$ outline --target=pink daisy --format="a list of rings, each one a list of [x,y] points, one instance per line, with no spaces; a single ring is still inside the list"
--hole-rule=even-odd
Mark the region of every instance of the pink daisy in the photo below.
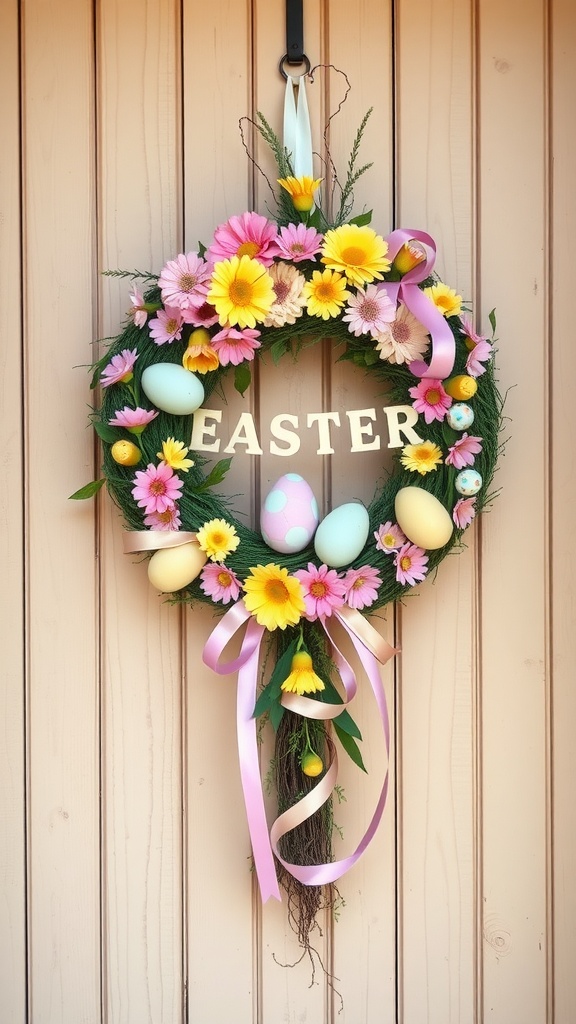
[[[183,311],[189,309],[191,305],[198,304],[206,297],[212,269],[208,263],[195,252],[190,252],[186,254],[180,254],[173,260],[168,261],[162,270],[159,279],[163,303],[167,307],[177,308]]]
[[[396,580],[403,585],[407,584],[411,586],[424,579],[428,570],[427,567],[428,557],[422,548],[408,542],[401,547],[394,559],[394,564],[396,567]]]
[[[387,521],[386,523],[379,526],[378,530],[373,533],[376,540],[376,548],[386,553],[396,552],[402,545],[406,543],[407,539],[403,532],[397,524]]]
[[[169,506],[164,512],[154,511],[144,517],[144,525],[154,530],[165,531],[178,531],[181,525],[181,521],[177,505]]]
[[[482,451],[482,438],[474,436],[470,436],[465,432],[453,445],[449,447],[448,454],[445,459],[445,463],[454,467],[458,470],[460,470],[467,466],[472,466],[475,460],[474,457]]]
[[[166,463],[162,462],[156,467],[151,462],[145,471],[137,471],[132,481],[134,485],[131,492],[139,507],[143,507],[147,516],[155,512],[162,513],[171,507],[180,499],[183,483]]]
[[[475,496],[468,498],[460,498],[456,503],[453,509],[452,516],[455,525],[460,529],[465,529],[472,521],[476,515],[475,502]]]
[[[491,358],[492,350],[492,345],[487,341],[486,337],[478,334],[474,330],[470,318],[462,315],[460,333],[465,336],[465,344],[470,350],[466,363],[466,371],[470,376],[475,377],[481,376],[485,372],[486,368],[482,364]]]
[[[236,254],[240,258],[245,255],[257,260],[265,266],[270,266],[280,251],[276,242],[277,224],[254,212],[246,212],[239,216],[233,216],[225,223],[217,227],[214,234],[214,240],[207,252],[208,259],[213,262],[229,259]]]
[[[419,413],[423,414],[427,425],[436,420],[443,421],[447,410],[452,405],[452,398],[446,393],[440,380],[429,378],[423,378],[417,386],[409,389],[409,394],[414,400],[412,404],[414,409]]]
[[[196,305],[192,305],[187,309],[182,311],[184,322],[192,325],[195,327],[204,327],[209,328],[218,322],[218,314],[213,306],[205,300]]]
[[[336,570],[330,569],[324,564],[318,568],[312,563],[308,563],[308,569],[295,571],[294,576],[299,579],[302,585],[305,604],[305,617],[311,621],[321,616],[331,616],[334,609],[341,607],[344,603],[345,587]]]
[[[319,234],[315,228],[307,227],[302,222],[297,225],[291,224],[281,228],[276,240],[280,255],[294,263],[306,260],[316,261],[316,253],[320,252],[323,239],[323,235]]]
[[[369,284],[365,290],[358,289],[355,296],[349,298],[348,305],[342,320],[349,323],[349,331],[355,335],[367,334],[378,336],[386,329],[386,325],[394,321],[396,313],[395,305],[389,297],[385,290],[373,284]]]
[[[257,339],[260,335],[260,330],[245,328],[241,330],[233,327],[224,328],[211,338],[212,347],[218,354],[220,365],[224,366],[230,363],[236,365],[245,360],[254,360],[254,351],[260,347],[260,343]]]
[[[114,356],[101,373],[100,381],[103,387],[120,382],[126,382],[131,380],[133,376],[133,369],[135,362],[138,357],[137,349],[131,350],[126,349]]]
[[[148,314],[145,305],[143,296],[135,285],[130,295],[130,300],[133,308],[131,309],[130,314],[135,325],[141,328],[146,324]]]
[[[172,342],[181,338],[183,324],[184,322],[181,310],[177,307],[172,307],[168,306],[164,309],[157,310],[157,317],[150,321],[149,325],[151,338],[158,345]]]
[[[240,582],[233,571],[218,563],[210,563],[205,566],[200,575],[200,587],[207,596],[211,597],[214,602],[227,603],[231,600],[237,601],[240,591]]]
[[[373,604],[377,597],[377,591],[382,582],[377,569],[366,565],[358,569],[348,569],[343,578],[345,589],[345,600],[349,607],[360,610]]]
[[[146,425],[159,415],[158,411],[152,411],[143,409],[139,407],[132,409],[126,406],[121,410],[117,410],[113,418],[108,421],[109,425],[125,428],[131,432],[137,434],[141,434]]]

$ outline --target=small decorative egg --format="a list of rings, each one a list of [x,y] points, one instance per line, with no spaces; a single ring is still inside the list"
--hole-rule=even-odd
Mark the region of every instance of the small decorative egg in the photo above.
[[[113,443],[110,452],[112,457],[117,464],[127,466],[134,466],[140,461],[142,454],[137,445],[130,441],[125,439],[121,439]]]
[[[456,478],[455,483],[456,490],[462,495],[466,497],[470,497],[478,493],[482,486],[482,476],[474,469],[468,468],[459,472]]]
[[[195,541],[191,541],[181,545],[160,549],[153,554],[148,563],[148,576],[151,583],[157,590],[166,593],[174,593],[191,583],[200,573],[207,560],[206,554]]]
[[[319,515],[318,506],[312,490],[303,477],[296,473],[287,473],[278,479],[266,496],[261,509],[260,524],[261,533],[266,544],[275,551],[283,553],[292,553],[302,551],[310,542],[318,525]]]
[[[369,516],[366,508],[360,502],[350,502],[337,507],[325,517],[318,527],[314,541],[315,552],[320,560],[331,568],[339,568],[349,564],[360,554],[366,543],[369,530]]]
[[[461,374],[455,376],[444,382],[444,388],[448,395],[454,399],[460,401],[465,401],[471,398],[476,394],[478,387],[477,382],[475,378],[466,374]]]
[[[441,502],[432,494],[421,487],[407,486],[399,490],[395,499],[395,514],[397,523],[408,539],[414,544],[426,550],[434,550],[443,547],[451,538],[453,531],[453,524],[450,514]]]
[[[204,399],[204,388],[200,380],[192,373],[179,364],[171,363],[157,363],[145,368],[141,377],[141,383],[142,389],[150,401],[159,409],[173,415],[189,415],[195,411],[201,406]]]
[[[459,431],[463,431],[469,428],[472,424],[474,420],[474,413],[472,409],[468,404],[462,403],[455,403],[447,410],[446,417],[446,421],[452,429]]]

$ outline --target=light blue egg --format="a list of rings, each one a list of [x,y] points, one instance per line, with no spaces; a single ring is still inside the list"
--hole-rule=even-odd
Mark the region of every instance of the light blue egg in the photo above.
[[[451,428],[458,431],[463,431],[469,428],[472,424],[474,420],[474,413],[471,407],[465,403],[455,403],[447,410],[446,419]]]
[[[458,473],[455,482],[455,487],[458,492],[465,497],[470,497],[478,493],[482,486],[482,476],[474,469],[464,469]]]
[[[173,415],[189,415],[196,411],[201,406],[204,399],[204,388],[200,380],[192,373],[177,363],[158,363],[147,367],[143,372],[141,378],[142,389],[147,397],[157,409]]]
[[[328,566],[332,568],[339,568],[350,564],[362,552],[367,540],[369,529],[369,517],[366,508],[360,502],[352,502],[339,506],[329,513],[319,525],[314,538],[314,548],[319,559]]]

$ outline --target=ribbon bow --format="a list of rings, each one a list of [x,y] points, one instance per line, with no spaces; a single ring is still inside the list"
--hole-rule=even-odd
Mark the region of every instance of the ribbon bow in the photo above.
[[[396,302],[401,300],[423,326],[429,331],[432,341],[432,350],[429,366],[426,362],[417,360],[410,363],[409,369],[415,376],[443,380],[450,376],[454,363],[455,353],[455,343],[453,334],[446,320],[433,303],[421,290],[417,285],[429,277],[434,266],[437,246],[431,236],[417,229],[396,229],[388,237],[388,256],[392,263],[402,246],[413,240],[421,242],[428,247],[425,251],[426,259],[405,274],[400,282],[388,282],[383,286],[392,301]]]

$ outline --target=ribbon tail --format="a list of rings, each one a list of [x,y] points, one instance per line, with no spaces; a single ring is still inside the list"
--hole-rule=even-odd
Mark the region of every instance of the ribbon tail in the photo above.
[[[287,75],[284,106],[283,141],[285,149],[289,152],[294,177],[306,176],[313,177],[313,164],[312,137],[310,119],[305,87],[305,76],[301,75],[298,79]],[[294,87],[298,87],[298,95],[296,100]]]
[[[407,307],[421,324],[429,331],[432,341],[432,350],[429,366],[423,361],[412,361],[409,366],[410,371],[417,377],[443,380],[450,376],[455,361],[455,343],[454,336],[446,320],[429,298],[415,285],[402,282],[399,293]]]

